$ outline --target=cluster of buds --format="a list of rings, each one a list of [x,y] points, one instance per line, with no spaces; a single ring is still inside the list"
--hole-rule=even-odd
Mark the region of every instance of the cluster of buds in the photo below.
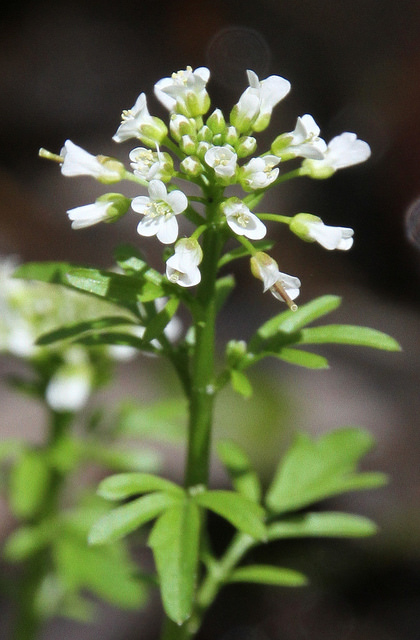
[[[142,216],[136,231],[142,236],[154,236],[165,245],[172,245],[174,252],[166,261],[166,277],[184,288],[199,284],[202,253],[199,241],[202,233],[211,224],[232,235],[245,247],[251,258],[251,272],[263,281],[265,289],[294,309],[300,285],[299,279],[280,272],[274,259],[258,250],[252,243],[265,237],[267,231],[263,219],[286,223],[292,232],[305,241],[317,242],[327,249],[348,250],[353,243],[353,229],[326,226],[318,216],[306,213],[288,216],[250,211],[257,206],[266,190],[292,177],[305,176],[317,179],[327,178],[339,169],[363,162],[371,155],[369,145],[349,131],[335,137],[328,143],[320,137],[320,129],[310,114],[299,116],[293,130],[277,136],[268,150],[251,158],[257,147],[256,135],[269,125],[273,109],[290,91],[290,82],[275,74],[261,81],[251,69],[247,71],[249,85],[231,110],[227,121],[219,108],[208,114],[211,105],[207,87],[211,71],[204,67],[193,69],[189,67],[155,83],[154,95],[169,112],[168,126],[160,118],[150,115],[145,94],[141,93],[132,108],[124,111],[113,141],[120,143],[135,138],[144,144],[129,151],[131,171],[126,169],[123,163],[110,157],[94,156],[68,140],[58,156],[41,148],[40,155],[58,161],[65,176],[89,175],[106,185],[128,179],[146,188],[149,194],[130,198],[118,193],[110,193],[100,196],[95,203],[81,206],[67,211],[73,228],[81,228],[101,222],[114,222],[131,210]],[[190,236],[178,240],[179,228],[177,217],[181,214],[196,227]],[[183,180],[198,186],[204,197],[191,197],[182,191],[178,182]],[[195,202],[204,204],[212,202],[211,219],[194,209]],[[287,173],[281,172],[285,162],[301,158],[299,167]],[[243,198],[224,194],[231,185],[239,186],[244,192]]]

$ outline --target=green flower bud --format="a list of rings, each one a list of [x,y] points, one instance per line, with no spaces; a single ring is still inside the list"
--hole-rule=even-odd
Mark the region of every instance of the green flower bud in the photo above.
[[[237,144],[235,148],[237,154],[239,158],[243,158],[255,152],[257,146],[257,142],[255,138],[251,136],[243,136],[239,138],[239,139]]]
[[[106,202],[110,203],[106,210],[106,218],[102,221],[109,223],[115,222],[124,215],[126,214],[130,207],[131,203],[131,199],[126,197],[121,194],[117,193],[107,193],[97,198],[95,202]]]
[[[226,133],[225,140],[226,143],[231,145],[235,147],[238,141],[238,132],[234,126],[229,126]]]
[[[314,242],[315,240],[309,234],[309,229],[307,223],[322,222],[321,218],[311,214],[305,213],[299,213],[293,217],[290,223],[289,227],[292,232],[303,240],[309,242]]]
[[[314,179],[326,179],[330,177],[335,173],[335,169],[332,167],[324,164],[317,160],[306,159],[302,162],[301,169],[301,175],[306,175]]]
[[[208,127],[212,130],[213,134],[225,134],[226,130],[226,124],[225,119],[221,110],[217,108],[209,117],[206,123]]]
[[[209,127],[205,125],[198,131],[197,138],[199,141],[212,142],[213,138],[213,133]]]
[[[238,366],[245,356],[247,352],[247,345],[245,341],[241,340],[230,340],[226,347],[226,353],[227,361],[230,367],[234,367]]]
[[[182,151],[187,154],[190,155],[194,154],[196,151],[197,145],[195,139],[193,138],[189,135],[183,135],[179,143],[179,145]]]
[[[203,167],[198,157],[194,156],[187,156],[180,164],[180,169],[185,173],[190,176],[195,177],[199,175],[203,172]]]
[[[271,147],[271,151],[273,154],[283,158],[282,151],[293,141],[293,137],[289,134],[281,134],[274,140]]]
[[[156,148],[156,143],[161,144],[168,134],[168,130],[164,122],[159,118],[154,116],[146,123],[144,123],[139,126],[139,133],[138,137],[143,143],[152,148]]]
[[[196,131],[195,120],[180,114],[172,114],[170,121],[170,130],[172,136],[178,143],[183,135],[188,135],[195,139]]]

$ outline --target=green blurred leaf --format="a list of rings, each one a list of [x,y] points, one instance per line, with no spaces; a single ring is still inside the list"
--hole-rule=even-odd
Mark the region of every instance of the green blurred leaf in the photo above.
[[[105,479],[100,483],[97,493],[102,497],[108,500],[120,500],[125,499],[137,494],[159,491],[176,494],[181,497],[185,493],[182,488],[173,482],[155,475],[144,473],[124,473],[111,476]]]
[[[161,401],[151,405],[138,405],[131,402],[125,402],[122,406],[120,413],[115,422],[116,426],[115,432],[117,435],[132,436],[141,436],[144,438],[163,440],[171,442],[178,442],[182,441],[185,435],[185,427],[187,419],[187,407],[184,398],[173,398]]]
[[[280,347],[278,351],[264,351],[258,354],[257,358],[253,359],[251,355],[250,363],[252,364],[263,357],[274,357],[288,363],[311,369],[325,369],[329,367],[328,361],[325,357],[309,352],[298,349],[294,349],[286,347]]]
[[[157,471],[161,464],[162,459],[161,454],[157,451],[143,447],[136,450],[136,448],[124,448],[113,445],[100,445],[96,442],[85,442],[84,452],[84,456],[87,461],[96,462],[111,470],[118,472],[121,471],[139,471],[150,472]]]
[[[49,283],[60,284],[65,286],[69,286],[66,276],[70,269],[74,269],[76,266],[66,262],[56,262],[46,261],[44,262],[30,262],[20,265],[15,271],[13,275],[17,278],[33,280]]]
[[[201,506],[211,510],[230,522],[237,529],[259,540],[266,540],[266,530],[264,524],[265,511],[260,505],[238,493],[232,491],[216,490],[214,491],[206,491],[196,494],[194,500]]]
[[[49,543],[54,530],[49,522],[47,527],[43,524],[36,526],[22,526],[11,533],[8,537],[3,548],[3,557],[10,562],[20,562],[26,559],[44,547]]]
[[[237,369],[229,369],[230,377],[232,386],[234,390],[245,398],[251,397],[253,392],[252,386],[250,381],[246,374],[241,371]]]
[[[153,271],[144,260],[142,255],[138,249],[131,245],[125,244],[117,247],[114,253],[115,259],[120,268],[130,275],[139,274],[144,274],[149,271],[149,276],[153,277]],[[157,279],[155,284],[159,284],[159,279]]]
[[[123,325],[136,325],[138,324],[128,317],[114,316],[116,317],[108,316],[106,317],[98,318],[87,321],[79,322],[63,326],[58,329],[49,332],[42,335],[38,338],[36,343],[39,345],[47,345],[62,340],[70,339],[86,333],[95,332],[100,332],[105,329],[112,327]]]
[[[312,513],[306,513],[284,518],[267,526],[268,540],[303,537],[363,537],[373,535],[377,532],[377,528],[376,524],[366,517],[352,514],[336,512],[316,512]]]
[[[218,279],[216,282],[216,293],[215,291],[216,299],[216,310],[219,312],[224,305],[228,297],[234,288],[235,286],[235,280],[232,275],[228,275]]]
[[[29,518],[35,515],[42,506],[45,496],[49,488],[50,474],[50,470],[45,458],[40,452],[26,449],[16,461],[11,470],[9,480],[9,502],[14,515],[20,518]]]
[[[165,511],[159,518],[154,526],[147,544],[152,548],[159,577],[163,606],[168,616],[177,623],[181,624],[190,617],[192,611],[194,591],[197,576],[200,518],[198,506],[191,500],[183,500]]]
[[[217,453],[220,459],[227,470],[236,491],[254,502],[259,502],[261,498],[261,485],[258,476],[253,467],[247,455],[243,449],[231,441],[220,441],[217,445]]]
[[[229,578],[229,582],[242,582],[264,584],[276,586],[298,587],[306,585],[308,581],[306,577],[301,572],[286,568],[280,568],[268,565],[250,565],[242,567],[236,569]]]
[[[277,469],[272,483],[267,493],[266,504],[273,511],[278,513],[299,509],[307,505],[340,493],[378,487],[385,483],[387,477],[380,473],[358,473],[356,468],[359,461],[372,447],[374,443],[372,436],[365,430],[354,428],[348,428],[334,431],[314,441],[307,435],[299,434],[291,448],[286,452]]]
[[[300,334],[298,342],[302,344],[316,344],[335,343],[361,346],[392,351],[398,351],[401,349],[397,341],[388,335],[382,332],[372,328],[349,325],[328,325],[311,328],[303,329]]]
[[[101,544],[115,541],[127,535],[156,517],[164,510],[173,505],[176,500],[173,496],[162,492],[156,492],[141,497],[128,503],[118,507],[107,513],[94,524],[89,533],[88,540],[90,544]]]
[[[144,333],[143,340],[147,342],[160,337],[166,327],[177,311],[180,300],[174,297],[169,299],[163,308],[148,322]]]

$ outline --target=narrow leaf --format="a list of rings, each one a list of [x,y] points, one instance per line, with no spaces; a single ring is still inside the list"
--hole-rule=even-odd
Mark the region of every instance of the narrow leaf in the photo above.
[[[328,361],[325,357],[309,352],[298,349],[283,347],[276,353],[268,352],[267,354],[263,353],[263,355],[273,356],[288,363],[311,369],[325,369],[329,367]]]
[[[166,510],[156,522],[149,538],[148,544],[152,548],[160,582],[162,602],[167,615],[176,623],[181,624],[190,617],[192,612],[194,593],[197,575],[199,543],[200,515],[197,505],[191,500],[185,500]]]
[[[144,473],[123,473],[108,477],[100,483],[97,492],[102,497],[109,500],[120,500],[125,499],[137,494],[159,491],[176,494],[182,497],[184,492],[182,488],[170,481],[155,475]]]
[[[342,537],[346,538],[371,536],[377,532],[377,528],[376,524],[366,517],[352,514],[336,512],[316,512],[283,518],[279,521],[271,524],[267,527],[268,535],[268,540],[303,537]]]
[[[74,323],[60,327],[60,328],[41,335],[37,340],[37,345],[47,345],[58,341],[76,337],[89,332],[98,332],[108,328],[123,325],[129,325],[136,324],[132,318],[117,316],[109,316],[105,317]]]
[[[215,491],[205,491],[196,495],[195,500],[201,506],[211,510],[230,522],[237,529],[259,540],[266,540],[266,532],[264,524],[265,511],[262,507],[251,500],[246,498],[238,493],[230,491],[217,490]]]
[[[140,435],[144,438],[159,439],[164,439],[173,442],[179,442],[183,437],[185,433],[185,425],[187,413],[187,408],[184,399],[173,398],[148,405],[139,405],[127,402],[122,407],[121,412],[116,422],[116,433],[124,436]]]
[[[268,565],[250,565],[236,569],[229,578],[229,582],[242,582],[263,584],[292,587],[305,586],[308,582],[306,576],[299,572],[288,568],[280,568]]]
[[[147,342],[160,337],[166,327],[176,312],[180,301],[176,298],[171,298],[165,305],[148,323],[143,336],[143,340]]]
[[[375,329],[364,327],[349,325],[327,325],[318,327],[303,329],[299,337],[298,342],[302,344],[313,344],[334,343],[363,346],[391,351],[397,351],[401,350],[400,346],[395,339],[384,333]]]
[[[9,487],[9,499],[11,508],[14,514],[20,518],[29,518],[35,515],[42,505],[47,491],[48,491],[50,478],[50,470],[46,458],[40,453],[36,451],[28,450],[21,454],[11,469]]]
[[[250,381],[246,374],[241,371],[237,369],[230,369],[230,376],[232,387],[234,390],[245,398],[251,397],[253,392],[252,386]]]
[[[259,502],[261,498],[261,485],[257,474],[253,468],[247,455],[243,449],[231,441],[222,441],[217,444],[217,453],[220,459],[227,470],[236,491],[254,502]]]
[[[89,533],[88,540],[90,544],[99,544],[108,543],[119,539],[127,535],[143,525],[153,519],[163,511],[174,503],[174,498],[167,493],[157,492],[139,498],[133,501],[118,507],[107,513],[94,524]]]
[[[34,280],[49,283],[62,284],[60,285],[70,286],[66,276],[70,269],[78,268],[76,266],[66,262],[55,262],[47,261],[45,262],[29,262],[21,265],[14,271],[14,277],[24,279]]]

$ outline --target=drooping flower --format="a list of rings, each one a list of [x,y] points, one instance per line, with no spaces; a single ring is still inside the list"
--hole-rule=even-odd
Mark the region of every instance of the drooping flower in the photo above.
[[[178,284],[183,287],[190,287],[198,284],[201,280],[201,274],[198,266],[202,259],[203,255],[202,250],[197,240],[190,238],[185,238],[178,241],[175,247],[175,254],[168,259],[166,263],[166,273],[167,277],[170,281]]]
[[[230,198],[223,204],[222,209],[226,217],[227,223],[234,233],[241,235],[253,240],[258,240],[263,238],[266,234],[266,228],[263,222],[254,214],[250,210],[242,201],[237,198]]]
[[[242,187],[247,191],[265,188],[274,182],[278,176],[279,170],[276,166],[280,161],[279,157],[272,155],[268,155],[261,157],[253,158],[240,169],[239,177]]]
[[[230,179],[236,174],[236,167],[237,155],[231,148],[225,145],[226,146],[213,146],[208,149],[204,155],[204,159],[207,165],[214,169],[216,175],[222,179]]]
[[[264,286],[264,293],[269,289],[273,296],[279,300],[286,302],[291,310],[297,310],[297,305],[292,301],[299,295],[301,283],[298,278],[279,271],[277,262],[267,254],[263,252],[257,252],[251,259],[251,270],[254,276],[262,281]]]
[[[325,225],[319,217],[309,214],[301,213],[294,216],[290,224],[290,230],[304,240],[310,242],[317,242],[327,250],[332,250],[336,249],[343,250],[349,250],[353,244],[353,238],[354,232],[352,228],[337,227]]]
[[[320,160],[323,159],[327,146],[324,140],[319,137],[320,129],[313,118],[309,113],[297,118],[296,128],[291,132],[283,134],[277,137],[273,143],[271,149],[274,154],[285,160],[296,157],[301,157]]]
[[[124,215],[128,211],[130,204],[130,199],[118,193],[109,193],[99,197],[94,203],[77,207],[67,211],[68,217],[72,222],[71,227],[74,229],[82,229],[96,224],[102,222],[114,222]]]
[[[314,178],[326,178],[331,176],[336,170],[358,164],[365,161],[370,157],[371,153],[370,147],[365,141],[358,139],[356,133],[344,132],[330,141],[324,154],[323,160],[314,160],[308,159],[303,162],[302,167],[304,172]]]
[[[178,190],[172,191],[168,193],[166,187],[162,181],[158,180],[151,180],[148,186],[149,196],[138,196],[133,199],[132,203],[132,207],[135,212],[145,215],[137,226],[137,231],[140,235],[148,237],[155,235],[164,244],[172,244],[176,239],[178,235],[178,224],[175,216],[183,212],[188,207],[188,200],[186,195],[182,191]]]
[[[159,145],[166,136],[168,132],[167,128],[163,121],[156,117],[149,114],[147,106],[146,95],[142,92],[138,97],[135,104],[132,108],[122,112],[122,121],[113,138],[114,141],[119,143],[127,140],[131,138],[137,138],[143,141],[143,143],[154,148],[157,142]]]
[[[248,69],[247,74],[249,83],[249,87],[243,92],[238,102],[233,108],[231,114],[231,123],[241,132],[245,132],[251,128],[255,131],[263,131],[269,124],[273,108],[289,93],[291,86],[289,81],[277,75],[273,75],[261,81],[254,71]]]
[[[129,156],[134,174],[147,181],[154,179],[165,181],[169,181],[173,174],[173,162],[171,156],[167,153],[162,153],[156,144],[156,152],[143,147],[137,147],[130,151]]]
[[[123,164],[117,160],[106,156],[94,156],[70,140],[66,140],[64,145],[60,153],[62,160],[61,171],[64,176],[79,176],[84,175],[91,176],[103,183],[108,184],[120,181],[123,177],[125,173],[125,168]]]
[[[208,110],[210,105],[210,99],[206,90],[206,85],[209,79],[210,73],[209,69],[205,67],[201,67],[194,70],[189,66],[185,70],[181,70],[175,73],[170,77],[161,79],[156,83],[154,88],[155,94],[159,101],[170,111],[175,111],[188,117],[194,117],[205,114]]]

